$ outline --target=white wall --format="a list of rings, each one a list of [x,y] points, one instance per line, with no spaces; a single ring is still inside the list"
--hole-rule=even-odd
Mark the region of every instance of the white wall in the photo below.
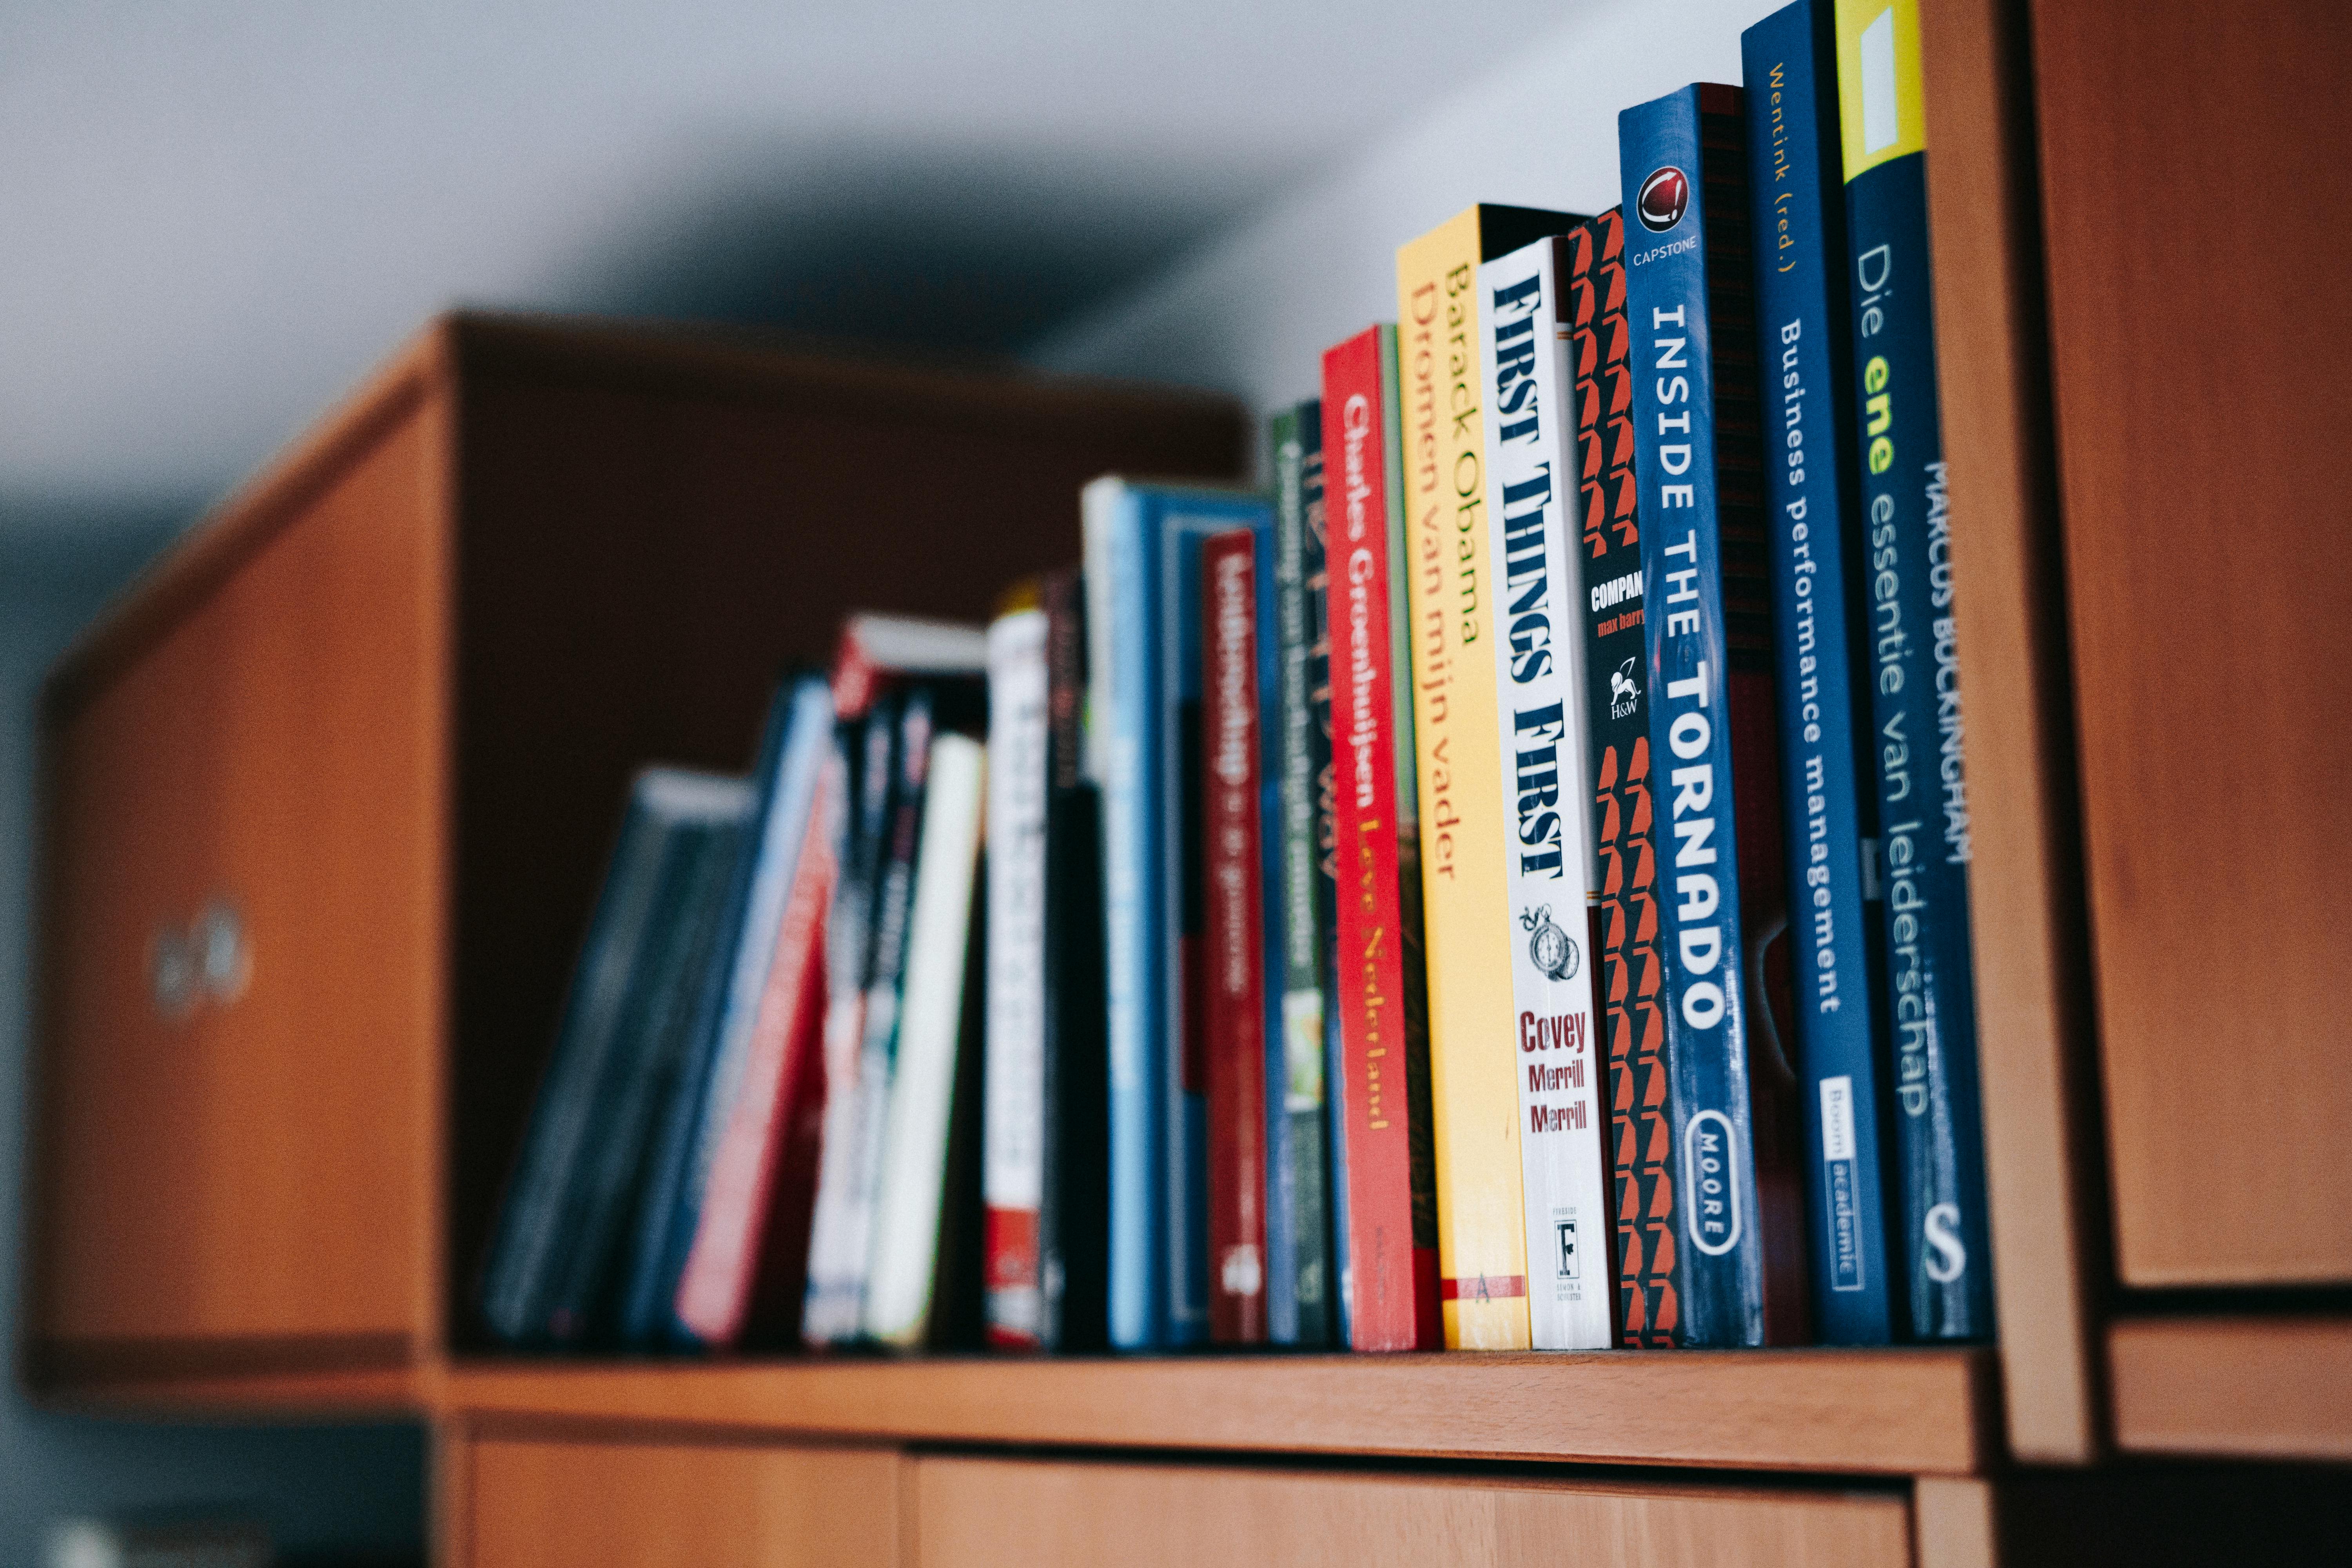
[[[1395,320],[1394,249],[1476,201],[1594,213],[1618,202],[1617,112],[1696,79],[1739,82],[1739,33],[1784,0],[1606,0],[1580,8],[1556,30],[1532,39],[1496,38],[1494,69],[1431,97],[1427,112],[1280,200],[1242,227],[1193,251],[1152,281],[1049,336],[1028,356],[1045,368],[1192,384],[1236,394],[1259,414],[1317,391],[1322,351],[1378,320]],[[1396,90],[1414,84],[1366,84],[1370,90]]]
[[[415,1427],[283,1429],[153,1426],[62,1415],[33,1406],[12,1383],[0,1395],[0,1568],[32,1568],[47,1524],[61,1513],[226,1504],[268,1521],[281,1546],[300,1552],[415,1553],[422,1532],[423,1442]],[[46,668],[135,561],[161,542],[150,524],[131,534],[96,527],[80,535],[0,540],[0,1343],[15,1346],[21,1274],[18,1238],[22,1205],[33,846],[34,703]]]

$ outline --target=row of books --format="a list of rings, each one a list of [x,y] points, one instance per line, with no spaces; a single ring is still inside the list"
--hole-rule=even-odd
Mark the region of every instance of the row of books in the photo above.
[[[1916,11],[1908,0],[1799,0],[1744,35],[1747,89],[1698,84],[1621,116],[1623,206],[1595,216],[1476,206],[1398,252],[1398,313],[1325,354],[1318,395],[1275,416],[1271,494],[1100,479],[1082,496],[1083,567],[1017,587],[988,629],[853,619],[831,679],[787,683],[751,783],[654,769],[640,779],[483,1279],[485,1317],[510,1342],[897,1344],[1144,1350],[1264,1343],[1367,1350],[1841,1343],[1986,1337],[1992,1331],[1967,909],[1968,824],[1929,302]]]

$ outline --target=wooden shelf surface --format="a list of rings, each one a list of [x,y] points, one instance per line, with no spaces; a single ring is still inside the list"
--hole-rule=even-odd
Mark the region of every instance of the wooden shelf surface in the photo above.
[[[2125,1319],[2111,1324],[2108,1336],[2116,1444],[2124,1451],[2155,1455],[2352,1460],[2352,1319],[2218,1317],[2197,1319]]]
[[[733,1363],[467,1361],[448,1369],[436,1402],[445,1413],[477,1421],[554,1421],[917,1441],[1413,1458],[1588,1461],[1868,1474],[1975,1474],[1995,1458],[1999,1411],[1994,1357],[1987,1349],[1176,1358],[1147,1360],[944,1358],[906,1362],[773,1360]]]

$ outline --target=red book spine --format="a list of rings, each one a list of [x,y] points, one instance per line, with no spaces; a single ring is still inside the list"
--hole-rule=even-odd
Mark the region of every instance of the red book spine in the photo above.
[[[1357,1351],[1435,1350],[1442,1345],[1433,1177],[1426,1105],[1426,1039],[1418,902],[1418,831],[1401,809],[1398,769],[1413,765],[1401,752],[1391,624],[1389,433],[1393,421],[1392,391],[1377,326],[1327,352],[1323,363],[1323,409],[1328,540],[1330,672],[1336,792],[1333,813],[1338,880],[1335,985],[1340,1028],[1341,1080],[1335,1111],[1345,1120],[1335,1148],[1345,1163],[1349,1340]]]
[[[1244,1344],[1265,1342],[1265,972],[1256,639],[1255,532],[1239,528],[1214,535],[1203,542],[1202,789],[1206,900],[1204,938],[1209,1132],[1210,1335],[1213,1343]]]
[[[746,1057],[741,1089],[713,1160],[699,1220],[675,1300],[678,1318],[706,1343],[719,1348],[738,1343],[754,1320],[754,1300],[787,1321],[758,1323],[761,1330],[795,1335],[801,1289],[788,1279],[795,1256],[804,1268],[814,1184],[822,1076],[816,1063],[824,1008],[823,931],[837,870],[832,830],[845,780],[830,766],[821,773]]]

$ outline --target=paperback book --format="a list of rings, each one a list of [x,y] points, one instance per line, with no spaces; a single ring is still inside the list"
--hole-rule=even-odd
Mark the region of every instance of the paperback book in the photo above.
[[[1595,1045],[1587,911],[1592,863],[1582,781],[1591,776],[1576,606],[1580,584],[1568,541],[1576,531],[1575,441],[1561,311],[1569,242],[1553,237],[1480,266],[1482,387],[1489,413],[1486,426],[1487,559],[1494,565],[1492,650],[1501,765],[1500,809],[1507,830],[1501,854],[1512,929],[1508,978],[1519,1084],[1519,1130],[1531,1341],[1536,1349],[1602,1349],[1612,1343],[1605,1089]]]
[[[1833,29],[1829,0],[1797,0],[1743,33],[1761,394],[1766,432],[1764,478],[1769,525],[1784,819],[1793,909],[1790,934],[1806,1157],[1809,1253],[1814,1330],[1824,1343],[1885,1344],[1894,1336],[1895,1296],[1889,1279],[1883,1132],[1887,1113],[1882,912],[1875,903],[1876,800],[1862,745],[1868,731],[1866,680],[1856,677],[1859,575],[1848,570],[1862,550],[1851,447],[1849,321],[1843,297],[1844,233],[1834,88]]]
[[[1416,762],[1404,575],[1406,540],[1396,328],[1382,323],[1329,349],[1323,358],[1324,448],[1327,455],[1336,789],[1333,797],[1338,880],[1334,988],[1340,1064],[1331,1081],[1338,1257],[1345,1342],[1360,1351],[1436,1350],[1443,1342],[1438,1289],[1437,1226],[1431,1121]]]
[[[1993,1331],[1969,910],[1970,838],[1949,555],[1949,510],[1938,414],[1927,213],[1924,115],[1916,0],[1874,5],[1838,0],[1837,54],[1864,526],[1867,531],[1868,658],[1882,848],[1903,1263],[1911,1335],[1922,1339],[1980,1339]]]
[[[1632,209],[1627,247],[1637,478],[1640,481],[1654,810],[1662,822],[1660,878],[1669,1100],[1677,1153],[1677,1292],[1682,1343],[1709,1347],[1794,1342],[1804,1331],[1802,1223],[1790,1028],[1784,878],[1750,288],[1744,125],[1738,89],[1702,83],[1621,114],[1622,174]]]

